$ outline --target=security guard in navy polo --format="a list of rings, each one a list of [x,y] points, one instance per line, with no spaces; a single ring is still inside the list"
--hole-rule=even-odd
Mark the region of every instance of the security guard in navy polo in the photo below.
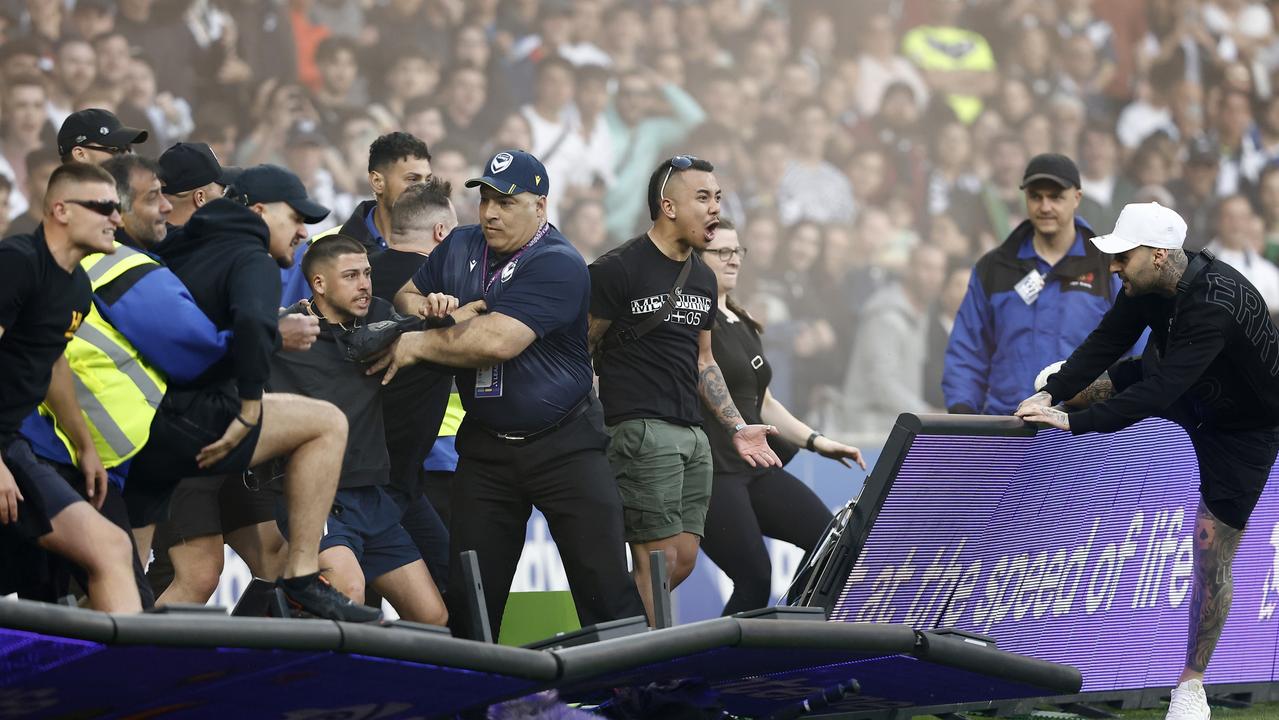
[[[448,328],[406,334],[372,373],[387,365],[386,382],[399,367],[425,361],[458,368],[457,384],[466,413],[457,436],[458,466],[451,493],[450,557],[470,549],[477,551],[491,626],[496,637],[509,589],[525,541],[525,528],[532,506],[543,512],[560,553],[582,625],[643,614],[643,606],[627,571],[620,499],[604,452],[608,441],[602,425],[602,411],[592,389],[593,373],[587,347],[587,320],[590,296],[589,278],[583,258],[545,217],[550,180],[542,163],[530,153],[512,150],[497,153],[486,163],[484,175],[465,184],[480,189],[479,224],[456,228],[395,297],[399,311],[427,316],[446,314],[457,302],[473,306],[479,314]],[[450,619],[456,635],[463,635],[472,624],[463,603],[462,573],[453,562],[449,582]]]

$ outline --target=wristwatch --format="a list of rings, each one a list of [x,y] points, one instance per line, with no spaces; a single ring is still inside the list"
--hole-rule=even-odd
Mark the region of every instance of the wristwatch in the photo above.
[[[810,451],[815,451],[815,440],[819,437],[825,437],[822,433],[818,431],[813,431],[808,438],[805,445],[806,449]]]

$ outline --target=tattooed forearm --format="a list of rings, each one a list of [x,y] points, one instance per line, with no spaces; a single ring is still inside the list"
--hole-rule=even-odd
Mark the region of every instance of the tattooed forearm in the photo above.
[[[713,412],[720,422],[731,434],[734,426],[743,421],[730,395],[721,372],[717,364],[710,364],[700,370],[698,389],[704,403]]]
[[[1115,393],[1115,388],[1107,373],[1103,373],[1098,379],[1065,403],[1068,407],[1083,408],[1109,400]]]
[[[1194,582],[1190,607],[1189,634],[1186,661],[1186,668],[1201,673],[1205,671],[1226,622],[1231,604],[1233,591],[1232,563],[1244,532],[1220,522],[1200,501],[1194,537],[1195,551]]]

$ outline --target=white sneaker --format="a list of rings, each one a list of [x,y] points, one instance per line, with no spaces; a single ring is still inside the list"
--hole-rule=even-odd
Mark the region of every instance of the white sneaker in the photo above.
[[[1203,685],[1200,680],[1192,679],[1184,682],[1172,691],[1169,709],[1165,720],[1210,720],[1211,715]]]

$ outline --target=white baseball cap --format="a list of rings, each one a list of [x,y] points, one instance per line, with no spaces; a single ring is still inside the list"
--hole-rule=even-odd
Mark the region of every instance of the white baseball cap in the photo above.
[[[1188,225],[1177,212],[1155,202],[1127,204],[1122,210],[1111,234],[1091,238],[1092,242],[1103,253],[1118,254],[1140,246],[1169,249],[1179,249],[1183,247]]]

